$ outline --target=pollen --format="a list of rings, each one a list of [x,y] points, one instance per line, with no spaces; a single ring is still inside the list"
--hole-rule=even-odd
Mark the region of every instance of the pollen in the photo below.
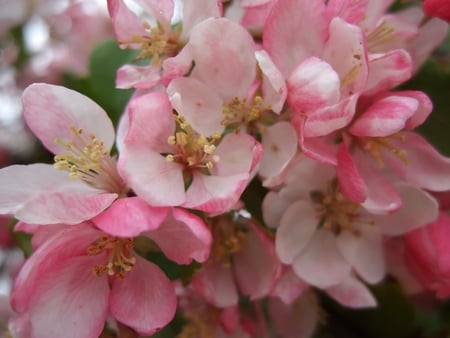
[[[54,158],[54,168],[58,170],[63,170],[68,172],[70,177],[74,179],[80,179],[92,186],[99,189],[110,192],[115,192],[119,194],[125,194],[127,189],[125,184],[118,173],[115,160],[110,156],[109,151],[104,148],[104,142],[92,134],[86,135],[81,128],[71,127],[69,129],[73,136],[72,139],[65,141],[59,138],[54,139],[56,143],[64,148],[64,152],[56,155]]]
[[[223,113],[223,118],[221,122],[224,126],[238,129],[243,126],[245,126],[260,119],[264,113],[272,109],[270,105],[264,103],[262,97],[257,95],[253,99],[252,101],[249,101],[245,98],[241,99],[238,97],[234,97],[230,102],[223,104],[222,115]]]
[[[98,277],[103,275],[114,276],[123,279],[126,273],[132,270],[136,261],[133,251],[133,239],[127,238],[121,238],[109,236],[102,236],[95,241],[87,248],[88,255],[92,256],[106,253],[107,261],[102,265],[97,265],[93,267],[93,273]]]
[[[208,137],[200,134],[193,129],[189,122],[181,115],[175,115],[176,128],[175,135],[168,136],[167,143],[174,147],[174,152],[165,155],[167,161],[171,162],[175,162],[183,165],[185,170],[199,169],[208,171],[214,167],[215,163],[219,162],[220,157],[214,153],[216,149],[216,145],[220,141],[221,135],[218,131]]]
[[[144,36],[134,36],[131,41],[126,42],[140,45],[140,52],[136,58],[137,59],[143,59],[150,58],[153,66],[160,66],[163,59],[176,55],[176,54],[179,49],[177,35],[172,32],[165,32],[161,26],[150,27],[149,25],[144,25],[149,34]]]
[[[317,191],[312,192],[310,196],[316,208],[316,216],[320,223],[320,226],[324,229],[332,232],[337,235],[344,231],[348,231],[357,236],[359,235],[359,230],[354,226],[357,224],[367,224],[372,225],[373,221],[362,219],[360,211],[360,205],[346,199],[339,190],[339,189],[336,179],[329,182],[326,192]]]
[[[380,168],[384,168],[385,164],[382,154],[382,150],[387,150],[398,158],[406,165],[408,165],[408,158],[406,150],[397,148],[391,144],[393,139],[398,139],[404,142],[406,138],[404,134],[400,133],[396,133],[386,137],[362,137],[358,138],[358,142],[363,150],[369,154],[375,159],[378,164]]]
[[[212,261],[221,263],[224,266],[229,267],[231,264],[233,254],[240,252],[247,241],[247,229],[235,221],[225,216],[218,219],[218,221],[213,224],[212,232],[215,240],[211,252],[211,257]]]

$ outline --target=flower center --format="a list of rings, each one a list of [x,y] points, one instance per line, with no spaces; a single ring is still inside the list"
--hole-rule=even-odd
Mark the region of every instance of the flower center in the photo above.
[[[392,145],[392,139],[398,139],[404,142],[406,138],[404,134],[400,133],[397,133],[392,135],[384,137],[359,137],[357,140],[361,148],[371,155],[375,159],[381,169],[385,166],[381,151],[386,150],[390,152],[400,159],[405,165],[408,165],[408,160],[407,153],[404,149],[400,149]]]
[[[247,236],[247,231],[245,227],[238,223],[224,216],[214,223],[212,229],[214,241],[211,251],[211,258],[213,262],[218,262],[227,267],[231,266],[232,259],[232,255],[240,251],[245,244]]]
[[[202,320],[201,316],[200,316],[188,311],[186,311],[184,315],[187,321],[187,322],[183,327],[180,333],[175,338],[212,338],[214,337],[211,332],[207,324]]]
[[[167,142],[176,149],[174,153],[165,155],[166,159],[171,162],[176,162],[182,164],[187,170],[196,169],[205,169],[207,174],[212,167],[219,161],[219,156],[213,154],[216,148],[217,143],[221,137],[220,133],[215,133],[210,137],[206,137],[196,132],[189,123],[185,120],[183,116],[175,115],[176,125],[175,135],[170,136]]]
[[[316,208],[316,216],[320,223],[320,225],[323,229],[331,231],[337,235],[344,231],[349,231],[355,235],[359,235],[359,231],[353,227],[355,222],[362,223],[372,224],[373,222],[362,219],[360,213],[359,214],[360,205],[346,199],[339,190],[338,185],[336,180],[332,180],[328,185],[326,193],[319,191],[315,191],[311,192],[310,196]]]
[[[54,158],[54,167],[59,170],[63,170],[68,171],[71,178],[80,179],[92,186],[99,189],[110,192],[115,192],[121,194],[126,194],[126,186],[117,171],[116,162],[109,154],[109,153],[104,147],[103,141],[99,140],[96,136],[92,134],[88,135],[84,134],[81,128],[70,127],[70,130],[74,136],[72,140],[65,142],[59,138],[55,139],[56,143],[64,147],[67,152],[58,154]]]
[[[125,273],[131,271],[136,261],[133,252],[133,239],[129,238],[121,238],[109,236],[102,236],[96,240],[88,247],[87,251],[89,256],[98,255],[105,252],[107,256],[107,260],[106,264],[93,266],[93,272],[98,278],[104,274],[110,276],[116,276],[121,279],[125,278]]]
[[[176,36],[170,35],[165,32],[162,27],[158,26],[154,27],[151,27],[147,24],[145,24],[145,28],[149,31],[149,34],[145,36],[134,36],[130,42],[140,45],[140,52],[136,58],[137,59],[141,59],[150,58],[152,65],[156,66],[160,66],[162,59],[176,55],[179,48]]]
[[[257,95],[253,99],[251,102],[247,102],[246,98],[241,99],[235,96],[230,102],[223,104],[223,108],[222,112],[223,116],[221,123],[225,126],[232,129],[238,129],[242,126],[245,126],[261,118],[261,117],[265,111],[271,111],[271,106],[264,103],[262,97]]]

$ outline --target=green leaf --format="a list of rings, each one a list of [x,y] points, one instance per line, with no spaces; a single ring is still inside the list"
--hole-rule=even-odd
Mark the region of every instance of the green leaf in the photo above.
[[[90,75],[89,82],[90,90],[93,99],[101,105],[108,113],[115,124],[121,115],[127,102],[132,94],[133,90],[115,89],[115,82],[117,69],[124,64],[131,63],[136,54],[134,50],[121,50],[118,46],[116,40],[106,40],[98,45],[94,50],[90,59]]]

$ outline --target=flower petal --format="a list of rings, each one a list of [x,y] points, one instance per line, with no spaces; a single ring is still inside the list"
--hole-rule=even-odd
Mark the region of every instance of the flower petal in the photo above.
[[[431,195],[420,189],[414,186],[398,183],[397,188],[403,200],[403,206],[397,212],[384,216],[375,216],[371,217],[383,233],[391,236],[400,235],[422,226],[435,220],[438,216],[438,205],[436,200]]]
[[[92,269],[96,262],[95,258],[88,256],[72,258],[54,266],[40,277],[31,298],[30,305],[30,317],[32,337],[61,337],[76,338],[80,337],[97,338],[103,330],[108,311],[108,301],[109,289],[107,278],[99,278],[93,274]]]
[[[370,290],[361,282],[353,276],[349,275],[343,282],[339,284],[326,289],[326,293],[341,304],[346,307],[357,309],[362,308],[374,307],[378,304],[375,298],[371,293]]]
[[[173,318],[175,314],[177,302],[174,286],[158,266],[145,260],[136,255],[136,262],[131,271],[127,272],[124,279],[120,279],[116,278],[113,282],[110,297],[110,310],[114,318],[135,330],[141,335],[149,336],[166,326]]]
[[[326,288],[340,283],[346,279],[351,270],[351,265],[345,260],[337,246],[335,236],[330,231],[322,230],[317,230],[307,246],[293,261],[293,268],[297,275],[311,285],[321,288]]]
[[[288,0],[286,1],[277,1],[273,7],[268,17],[264,27],[263,36],[263,48],[269,53],[277,67],[281,70],[285,78],[289,77],[294,68],[304,59],[312,55],[319,55],[327,38],[329,19],[325,12],[326,8],[325,3],[321,0],[304,1]]]
[[[167,208],[161,207],[153,207],[138,197],[130,197],[128,198],[122,198],[117,200],[105,211],[93,219],[94,224],[103,231],[113,236],[126,237],[135,237],[145,231],[150,231],[156,229],[160,226],[167,214]]]
[[[307,114],[325,106],[336,104],[340,97],[340,80],[338,75],[331,65],[324,61],[316,57],[308,57],[296,66],[287,81],[288,93],[287,101],[294,113],[303,113]]]
[[[309,244],[317,228],[318,222],[314,208],[309,201],[297,201],[289,206],[283,214],[276,235],[275,245],[277,253],[281,261],[286,264],[291,264],[296,258]],[[301,218],[298,217],[302,214]]]
[[[104,210],[117,198],[117,194],[112,194],[103,193],[79,180],[71,180],[66,172],[55,170],[52,165],[42,164],[32,164],[30,165],[13,165],[0,170],[0,214],[12,214],[18,219],[28,223],[41,224],[49,224],[60,223],[75,224],[92,218]]]
[[[196,131],[205,136],[210,136],[217,132],[221,133],[225,127],[221,123],[223,118],[222,111],[222,103],[221,98],[217,95],[213,89],[195,78],[181,77],[173,80],[168,86],[167,91],[173,107],[180,115],[184,116]]]
[[[64,87],[41,83],[36,83],[27,87],[23,94],[24,117],[27,124],[33,132],[40,140],[46,148],[55,154],[65,152],[65,147],[55,142],[55,139],[60,139],[66,143],[77,138],[69,128],[82,129],[84,135],[88,136],[92,134],[98,139],[102,141],[105,149],[109,151],[113,144],[115,136],[114,128],[112,123],[108,116],[102,108],[89,98],[80,93]]]
[[[209,255],[212,239],[210,232],[201,218],[183,209],[172,208],[164,221],[159,228],[153,230],[146,233],[160,248],[165,255],[170,259],[180,264],[190,264],[193,259],[200,263],[205,262]]]

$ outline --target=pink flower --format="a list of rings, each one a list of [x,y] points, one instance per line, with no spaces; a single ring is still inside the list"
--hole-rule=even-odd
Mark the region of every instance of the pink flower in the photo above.
[[[167,60],[166,65],[170,64],[172,68],[178,69],[178,77],[172,80],[168,86],[167,91],[174,108],[189,120],[197,130],[204,130],[208,133],[218,132],[222,133],[225,129],[246,132],[260,133],[264,150],[259,174],[263,177],[265,185],[270,185],[283,170],[296,151],[297,138],[293,127],[284,120],[278,123],[272,122],[269,127],[263,120],[274,121],[282,109],[287,93],[286,85],[282,75],[265,51],[258,50],[250,34],[241,26],[225,18],[204,20],[193,28],[189,41],[177,57]],[[189,76],[181,76],[193,65]]]
[[[405,237],[405,248],[404,257],[407,266],[415,277],[420,281],[425,288],[434,292],[438,298],[444,299],[450,295],[450,244],[448,241],[450,234],[450,216],[442,210],[437,220],[428,224],[424,227],[407,234]]]
[[[269,226],[277,227],[276,240],[276,252],[283,263],[290,265],[298,276],[309,284],[321,288],[327,288],[342,283],[354,269],[361,278],[369,283],[376,283],[385,276],[385,260],[383,255],[382,240],[383,236],[396,236],[426,224],[437,217],[437,202],[429,195],[416,187],[398,182],[396,186],[401,195],[403,202],[402,208],[395,212],[387,215],[377,215],[369,213],[360,205],[345,198],[340,191],[335,180],[333,167],[326,166],[303,157],[296,164],[292,166],[283,186],[278,192],[270,192],[266,195],[263,205],[264,219]]]
[[[101,212],[120,196],[125,196],[128,189],[116,169],[116,161],[109,153],[115,138],[114,128],[110,120],[102,108],[88,98],[81,94],[63,87],[45,84],[33,84],[26,89],[23,95],[24,117],[28,126],[48,150],[56,155],[54,166],[47,164],[15,165],[0,170],[1,193],[0,204],[0,213],[13,215],[20,220],[30,223],[42,224],[61,223],[74,224],[90,219]]]
[[[175,4],[173,0],[161,1],[136,1],[148,18],[155,20],[156,24],[143,20],[130,10],[124,0],[108,0],[108,8],[115,34],[121,48],[139,49],[138,59],[151,58],[151,65],[139,66],[128,64],[119,69],[116,83],[119,88],[151,88],[161,80],[161,66],[164,60],[177,54],[189,38],[190,32],[196,24],[210,17],[217,17],[221,15],[221,4],[216,0],[203,0],[183,3],[182,10],[182,23],[174,21]]]
[[[276,256],[273,241],[251,221],[240,216],[235,219],[230,215],[218,216],[212,220],[211,228],[214,239],[210,258],[198,272],[193,277],[192,284],[196,291],[212,304],[218,307],[227,307],[237,305],[240,295],[248,296],[252,300],[263,298],[269,294],[280,272],[281,266]]]
[[[172,106],[166,94],[155,92],[134,99],[129,105],[129,119],[128,130],[119,159],[119,170],[135,193],[152,205],[163,206],[180,206],[214,213],[228,211],[239,199],[250,178],[250,174],[259,162],[261,155],[261,146],[251,135],[239,134],[227,134],[221,140],[220,133],[216,133],[200,114],[193,116],[183,116],[181,111],[174,115]]]
[[[28,316],[31,326],[32,336],[98,337],[103,329],[106,318],[110,314],[118,321],[130,327],[142,335],[149,335],[162,328],[172,319],[176,309],[176,298],[174,286],[157,266],[136,254],[133,249],[135,245],[134,237],[140,234],[149,237],[156,243],[166,256],[180,264],[190,264],[193,259],[202,262],[208,258],[211,241],[211,236],[202,219],[183,210],[154,209],[135,197],[126,199],[120,199],[103,214],[94,219],[95,224],[109,233],[94,228],[91,223],[84,223],[72,226],[58,225],[43,228],[39,227],[33,238],[35,249],[34,253],[24,264],[15,282],[12,298],[12,304],[15,310],[23,316]],[[20,229],[34,229],[29,225],[21,224]]]
[[[438,17],[449,22],[450,22],[450,4],[448,1],[444,0],[424,0],[423,5],[422,5],[425,12],[428,16],[434,17]]]

